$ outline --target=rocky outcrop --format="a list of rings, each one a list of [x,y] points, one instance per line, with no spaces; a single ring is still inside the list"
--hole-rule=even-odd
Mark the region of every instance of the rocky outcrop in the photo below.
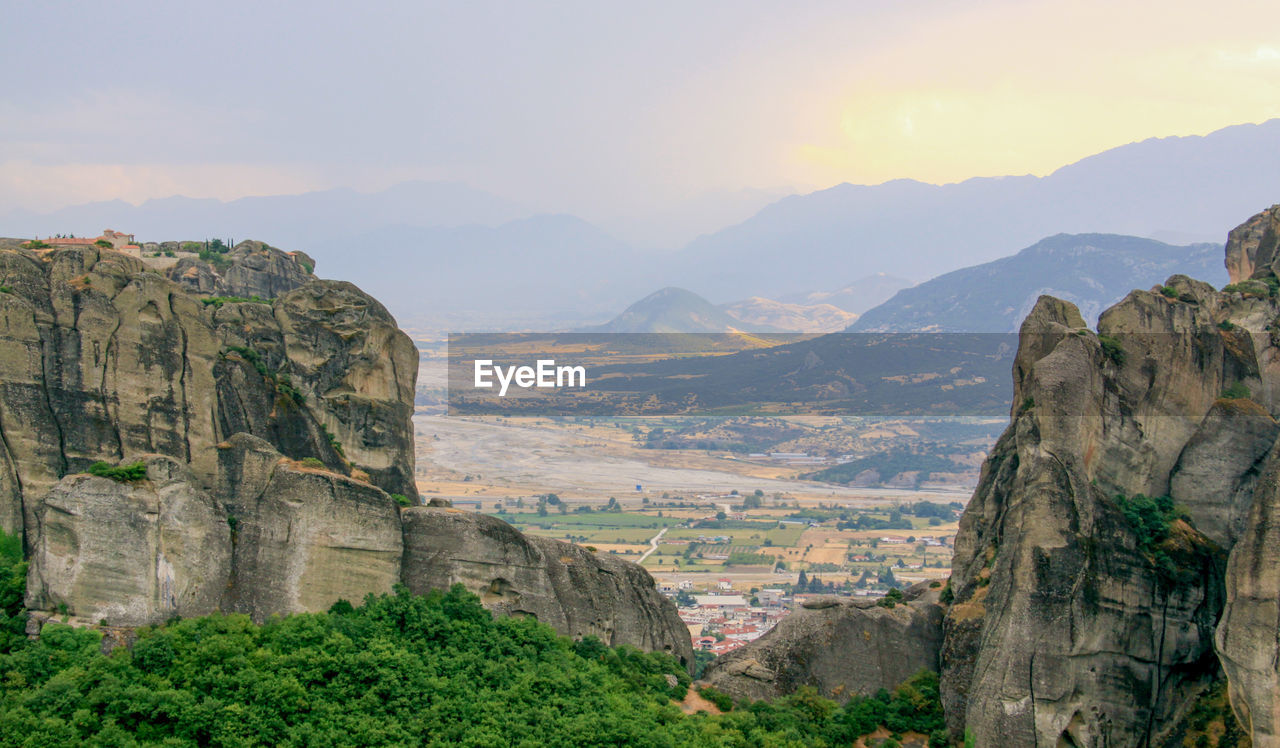
[[[215,480],[207,490],[184,465],[167,456],[145,456],[146,479],[122,482],[83,474],[68,475],[41,498],[34,512],[27,603],[37,621],[66,616],[74,621],[118,628],[162,623],[175,616],[203,615],[215,611],[246,613],[259,622],[277,614],[325,610],[340,599],[359,603],[367,594],[387,593],[401,581],[419,594],[462,582],[498,615],[532,615],[568,637],[595,636],[608,643],[670,653],[687,665],[692,663],[690,640],[672,602],[658,593],[649,574],[637,565],[552,539],[526,536],[496,518],[445,508],[418,507],[402,510],[388,494],[372,484],[311,464],[288,459],[264,440],[242,432],[217,445]]]
[[[98,459],[118,463],[126,454],[161,453],[188,464],[198,481],[207,485],[215,475],[215,445],[240,430],[268,439],[290,458],[318,458],[333,470],[368,478],[387,491],[415,497],[409,423],[417,361],[413,345],[382,306],[349,284],[311,279],[269,303],[207,303],[132,257],[91,247],[37,252],[0,250],[0,349],[0,527],[13,533],[32,521],[36,501],[63,476],[79,472]]]
[[[214,262],[202,260],[194,257],[184,257],[166,271],[167,277],[180,284],[190,292],[200,295],[248,298],[274,299],[300,287],[312,280],[315,262],[303,252],[287,253],[259,241],[250,240],[241,242]]]
[[[231,532],[222,509],[209,494],[198,487],[187,467],[167,456],[147,457],[147,480],[126,484],[107,478],[76,474],[62,480],[44,498],[35,514],[27,604],[32,610],[62,613],[90,623],[106,622],[118,626],[137,626],[160,623],[175,616],[199,616],[217,610],[231,571]]]
[[[551,539],[522,534],[501,520],[454,509],[419,506],[404,509],[404,582],[412,592],[420,593],[461,583],[480,596],[485,606],[501,614],[532,616],[571,637],[595,636],[608,645],[628,644],[650,651],[667,651],[687,666],[693,663],[691,639],[672,602],[656,591],[652,578],[643,568],[608,555],[595,554],[579,546]]]
[[[712,662],[703,680],[738,699],[767,700],[795,692],[799,687],[810,686],[826,697],[842,701],[856,695],[871,695],[881,688],[892,689],[922,669],[937,672],[942,638],[943,607],[937,602],[938,593],[921,584],[906,593],[907,601],[887,608],[869,600],[853,600],[845,598],[820,598],[785,618],[761,638]]]
[[[1226,247],[1225,263],[1231,282],[1236,283],[1258,277],[1275,277],[1280,271],[1280,205],[1275,205],[1268,210],[1256,215],[1230,232]]]
[[[1251,735],[1254,748],[1274,748],[1280,745],[1280,447],[1279,443],[1269,455],[1258,484],[1246,528],[1232,552],[1227,571],[1227,595],[1226,608],[1217,631],[1217,649],[1228,680],[1230,702],[1240,724]]]
[[[399,580],[403,545],[397,504],[384,492],[372,485],[327,470],[311,468],[283,457],[265,441],[240,433],[218,447],[220,463],[218,493],[222,495],[234,541],[232,576],[223,607],[228,611],[248,613],[257,621],[274,614],[324,610],[338,600],[361,601],[366,594],[388,593]]]
[[[1229,527],[1234,509],[1221,495],[1201,504],[1199,496],[1178,496],[1193,522],[1175,520],[1155,546],[1125,515],[1125,497],[1169,495],[1172,485],[1196,486],[1217,456],[1206,452],[1229,405],[1217,400],[1226,383],[1256,382],[1257,366],[1250,340],[1218,327],[1215,316],[1223,312],[1211,288],[1175,277],[1168,293],[1135,292],[1101,318],[1098,336],[1087,331],[1073,306],[1043,298],[1025,322],[1014,367],[1017,413],[988,458],[957,537],[951,584],[955,600],[947,615],[942,677],[944,704],[955,733],[963,726],[982,744],[1155,745],[1217,669],[1211,638],[1223,597],[1222,548],[1196,529],[1201,523]]]
[[[247,613],[259,621],[275,614],[326,609],[340,598],[355,602],[404,582],[419,592],[464,581],[497,613],[536,616],[562,633],[671,653],[691,664],[690,641],[672,603],[657,593],[648,572],[633,564],[553,540],[529,537],[492,518],[424,507],[402,515],[393,493],[416,499],[411,420],[418,359],[416,349],[384,307],[349,283],[316,279],[307,256],[244,241],[219,264],[179,263],[168,278],[133,257],[97,248],[38,251],[0,249],[0,528],[23,533],[30,556],[27,603],[36,622],[58,617],[123,629],[216,610]],[[129,462],[145,454],[146,477],[123,482],[84,474],[94,462]]]

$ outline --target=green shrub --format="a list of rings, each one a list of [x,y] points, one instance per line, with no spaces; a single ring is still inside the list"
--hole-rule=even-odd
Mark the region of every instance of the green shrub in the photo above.
[[[313,457],[306,457],[299,462],[306,467],[313,468],[322,469],[326,467],[324,463],[320,459]]]
[[[337,454],[345,459],[345,453],[342,445],[337,439],[335,435],[325,425],[321,425],[324,434],[327,439],[330,446]]]
[[[1116,366],[1123,366],[1126,359],[1126,355],[1119,340],[1113,336],[1103,335],[1099,335],[1098,338],[1104,355]]]
[[[51,245],[38,239],[34,239],[20,245],[22,248],[31,250],[40,249],[47,249],[51,247]]]
[[[1251,397],[1251,392],[1247,386],[1240,382],[1236,382],[1225,389],[1222,393],[1221,397],[1227,399],[1247,399]]]
[[[26,642],[25,629],[27,615],[23,606],[25,596],[27,564],[23,558],[22,538],[19,534],[9,535],[0,529],[0,654],[6,653],[13,648]]]
[[[1140,494],[1131,497],[1116,495],[1115,501],[1125,522],[1133,533],[1137,550],[1154,566],[1161,583],[1175,584],[1185,580],[1188,572],[1179,561],[1187,555],[1184,551],[1165,543],[1170,539],[1174,523],[1180,520],[1190,525],[1190,518],[1185,512],[1175,506],[1170,496],[1150,497]]]
[[[104,239],[99,239],[94,242],[95,246],[100,248],[107,249],[114,249],[114,246],[111,242]]]
[[[902,602],[904,598],[902,591],[896,588],[891,588],[876,604],[881,607],[892,608],[898,603]]]
[[[1224,320],[1218,323],[1218,328],[1223,331],[1230,331],[1235,330],[1237,326],[1229,320]]]
[[[682,699],[691,683],[688,673],[669,655],[608,646],[591,636],[574,643],[533,618],[493,617],[472,594],[457,586],[418,597],[399,587],[390,595],[367,596],[359,607],[340,599],[325,613],[289,615],[255,625],[247,616],[218,614],[139,629],[134,647],[102,655],[100,631],[47,623],[37,641],[20,640],[8,654],[0,654],[0,743],[39,745],[373,745],[377,744],[781,746],[786,745],[849,745],[882,726],[893,734],[945,730],[936,673],[919,672],[893,690],[854,696],[842,707],[808,687],[774,701],[735,705],[728,695],[708,687],[701,694],[729,713],[722,715],[684,715],[672,699]]]
[[[1174,288],[1168,285],[1160,287],[1160,293],[1167,298],[1176,299],[1178,298],[1178,291]]]
[[[711,686],[704,686],[699,690],[699,694],[714,705],[723,712],[731,711],[733,707],[733,701],[731,696]]]
[[[954,600],[954,593],[949,579],[939,595],[939,601],[945,605],[950,605]]]
[[[203,261],[211,265],[216,269],[220,271],[224,271],[231,267],[231,260],[222,253],[201,248],[198,252],[198,258]]]
[[[408,507],[413,505],[413,502],[403,494],[394,493],[389,495],[400,507]]]
[[[105,461],[98,461],[89,466],[88,472],[93,475],[106,478],[122,483],[139,481],[147,478],[147,471],[145,462],[140,461],[126,465],[115,466]]]

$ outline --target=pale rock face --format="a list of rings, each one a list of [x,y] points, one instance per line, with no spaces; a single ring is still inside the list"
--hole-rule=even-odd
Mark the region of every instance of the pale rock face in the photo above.
[[[126,454],[161,453],[189,464],[199,482],[213,481],[216,458],[213,446],[236,432],[247,431],[268,439],[292,458],[316,457],[338,472],[364,471],[374,483],[391,492],[416,498],[410,416],[417,368],[416,351],[383,307],[350,284],[316,280],[300,267],[307,260],[246,241],[232,255],[269,256],[269,265],[293,268],[292,280],[267,283],[274,292],[302,281],[273,304],[239,303],[210,306],[132,257],[91,247],[36,253],[10,249],[0,250],[0,269],[11,292],[0,294],[0,440],[8,447],[0,452],[0,529],[17,533],[32,520],[39,498],[65,475],[79,472],[95,461],[119,462]],[[232,348],[250,349],[260,360],[257,364]]]
[[[1280,204],[1253,217],[1230,232],[1226,247],[1225,265],[1233,284],[1280,270],[1280,254],[1277,250],[1280,239]]]
[[[1043,298],[1025,322],[1015,368],[1015,419],[990,454],[957,535],[952,581],[955,600],[948,610],[942,660],[943,699],[953,731],[969,730],[980,744],[1006,743],[1092,746],[1160,744],[1216,670],[1211,636],[1223,598],[1223,548],[1203,532],[1177,521],[1167,549],[1182,571],[1176,581],[1161,574],[1120,513],[1114,496],[1176,494],[1194,521],[1225,541],[1236,528],[1252,482],[1245,476],[1275,436],[1275,423],[1262,405],[1218,399],[1224,388],[1235,381],[1262,388],[1253,339],[1245,331],[1220,329],[1217,323],[1226,313],[1212,288],[1177,276],[1169,281],[1177,296],[1136,291],[1101,317],[1100,332],[1121,342],[1124,362],[1116,363],[1068,304]],[[1248,448],[1226,456],[1213,445],[1236,443],[1247,433]],[[1241,470],[1227,482],[1211,479],[1221,469]]]
[[[224,610],[248,613],[258,622],[274,614],[325,610],[341,598],[358,604],[366,594],[388,593],[399,580],[403,546],[397,505],[386,493],[371,485],[321,469],[311,469],[282,457],[269,443],[246,434],[238,434],[219,448],[221,467],[218,491],[234,524],[233,582],[224,602]]]
[[[147,456],[147,480],[127,484],[85,474],[65,477],[45,496],[35,516],[27,605],[31,609],[65,614],[90,623],[105,621],[114,626],[137,626],[162,623],[175,616],[197,616],[215,612],[229,581],[232,544],[225,514],[208,493],[196,486],[188,468],[169,457]]]
[[[1255,500],[1248,515],[1246,528],[1232,551],[1227,570],[1227,594],[1226,607],[1217,631],[1217,649],[1228,680],[1230,700],[1239,722],[1251,734],[1254,748],[1275,748],[1280,745],[1280,560],[1280,443],[1267,456],[1254,492]]]
[[[227,254],[231,264],[222,277],[226,295],[250,298],[256,296],[266,299],[274,299],[304,285],[311,280],[311,271],[314,267],[314,260],[306,266],[301,258],[307,257],[300,253],[288,254],[270,247],[261,242],[251,240],[239,243]]]
[[[318,418],[342,446],[347,459],[370,475],[371,480],[388,492],[417,497],[413,471],[413,435],[411,422],[419,357],[416,347],[383,306],[348,282],[315,281],[278,299],[273,311],[282,334],[290,371],[309,397],[318,404]]]
[[[301,252],[286,253],[254,239],[239,243],[225,255],[226,267],[222,269],[196,258],[184,257],[166,271],[166,276],[194,294],[248,298],[258,297],[270,301],[311,281],[315,261]]]
[[[461,583],[481,598],[486,607],[502,615],[529,615],[570,637],[595,636],[608,645],[628,644],[649,651],[667,651],[688,667],[693,661],[691,639],[672,602],[656,591],[651,576],[640,566],[553,539],[524,535],[496,518],[451,509],[420,506],[403,510],[405,555],[403,576],[405,585],[416,594]]]
[[[802,608],[783,619],[764,636],[711,662],[703,679],[711,685],[739,699],[772,699],[791,693],[804,686],[812,686],[825,697],[843,701],[855,695],[870,695],[882,688],[891,690],[921,670],[937,671],[942,640],[943,607],[937,602],[937,592],[921,585],[907,592],[908,601],[887,609],[865,600],[832,599],[835,604],[818,608]]]

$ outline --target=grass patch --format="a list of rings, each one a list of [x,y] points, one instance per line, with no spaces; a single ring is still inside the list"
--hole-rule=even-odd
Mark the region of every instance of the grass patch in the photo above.
[[[147,477],[146,463],[140,461],[126,465],[116,466],[104,461],[98,461],[89,466],[88,473],[99,477],[108,478],[117,482],[126,483],[140,481]]]

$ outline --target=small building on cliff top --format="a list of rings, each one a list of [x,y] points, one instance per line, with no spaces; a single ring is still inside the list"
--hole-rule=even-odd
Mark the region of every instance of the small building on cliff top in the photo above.
[[[54,248],[70,248],[96,245],[99,242],[105,242],[110,244],[114,250],[137,257],[141,257],[141,247],[134,242],[134,235],[106,229],[101,236],[94,238],[51,237],[38,240]]]

